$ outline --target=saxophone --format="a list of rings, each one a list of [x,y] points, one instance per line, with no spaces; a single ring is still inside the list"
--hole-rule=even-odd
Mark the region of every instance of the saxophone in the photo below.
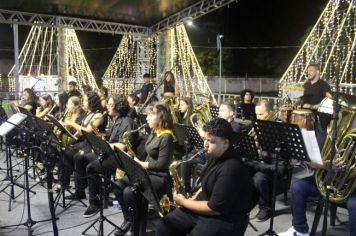
[[[147,124],[145,124],[136,129],[132,130],[131,130],[124,132],[123,136],[123,140],[125,145],[127,149],[127,154],[128,152],[129,156],[133,158],[137,156],[136,155],[133,150],[132,146],[129,140],[129,135],[131,135],[133,133],[137,132],[141,130],[147,126]]]
[[[99,119],[101,118],[98,118],[94,119],[94,120],[90,122],[90,125],[92,129],[94,134],[98,137],[103,140],[105,140],[106,133],[101,133],[99,129],[94,125],[94,121],[98,119]],[[107,111],[106,111],[102,114],[102,118],[103,118],[107,115]]]
[[[184,191],[184,186],[178,172],[178,169],[181,164],[192,161],[194,159],[199,158],[206,153],[206,150],[200,150],[194,155],[188,159],[186,160],[178,161],[174,161],[169,167],[169,172],[172,179],[173,185],[173,187],[172,192],[181,193],[185,192]],[[177,205],[170,201],[167,195],[164,195],[160,201],[162,208],[166,211],[164,212],[168,212],[173,208],[177,208]]]

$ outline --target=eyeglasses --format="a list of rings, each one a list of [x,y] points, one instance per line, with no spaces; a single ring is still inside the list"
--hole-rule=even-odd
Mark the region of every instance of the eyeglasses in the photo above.
[[[116,105],[112,103],[107,103],[107,107],[114,107]]]

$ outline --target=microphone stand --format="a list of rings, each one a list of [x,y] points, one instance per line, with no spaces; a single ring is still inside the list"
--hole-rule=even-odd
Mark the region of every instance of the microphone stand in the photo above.
[[[334,103],[333,108],[334,106],[333,119],[333,125],[332,130],[333,130],[331,142],[331,150],[330,163],[329,163],[326,177],[324,185],[325,190],[324,205],[323,227],[322,228],[322,236],[326,236],[327,228],[327,221],[329,204],[330,192],[330,184],[336,173],[333,162],[335,158],[336,154],[336,141],[338,129],[337,124],[338,120],[339,104],[339,76],[335,76],[335,86]],[[339,69],[337,74],[339,75]]]

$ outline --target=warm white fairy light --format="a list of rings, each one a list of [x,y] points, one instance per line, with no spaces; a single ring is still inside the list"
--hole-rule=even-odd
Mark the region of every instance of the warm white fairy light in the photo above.
[[[352,94],[356,91],[355,62],[355,42],[356,34],[355,29],[356,23],[355,8],[356,0],[330,0],[319,19],[294,59],[280,80],[280,86],[286,86],[300,85],[304,83],[306,79],[305,73],[308,65],[311,63],[320,63],[322,78],[334,86],[335,77],[339,77],[340,81],[341,92]]]

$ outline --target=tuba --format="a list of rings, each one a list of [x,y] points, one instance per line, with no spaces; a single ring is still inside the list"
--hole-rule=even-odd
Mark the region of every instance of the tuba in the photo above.
[[[174,97],[164,97],[161,101],[164,105],[168,106],[173,120],[173,123],[179,123],[179,121],[178,117],[176,113],[176,110],[174,106]]]
[[[354,96],[344,94],[340,94],[340,103],[342,106],[339,112],[338,126],[338,130],[336,142],[336,149],[335,158],[339,167],[330,184],[330,200],[333,202],[340,203],[346,201],[355,189],[356,185],[356,97]],[[325,181],[327,177],[327,171],[318,168],[315,173],[315,178],[318,189],[321,195],[325,196]],[[331,137],[328,135],[323,147],[322,152],[323,162],[329,159],[331,155]],[[328,132],[330,135],[332,125],[333,120],[328,128]]]
[[[193,127],[196,128],[200,134],[203,128],[204,124],[211,120],[212,120],[212,115],[210,109],[210,104],[208,103],[204,103],[199,105],[195,108],[194,109],[193,113],[190,117],[190,121]]]

